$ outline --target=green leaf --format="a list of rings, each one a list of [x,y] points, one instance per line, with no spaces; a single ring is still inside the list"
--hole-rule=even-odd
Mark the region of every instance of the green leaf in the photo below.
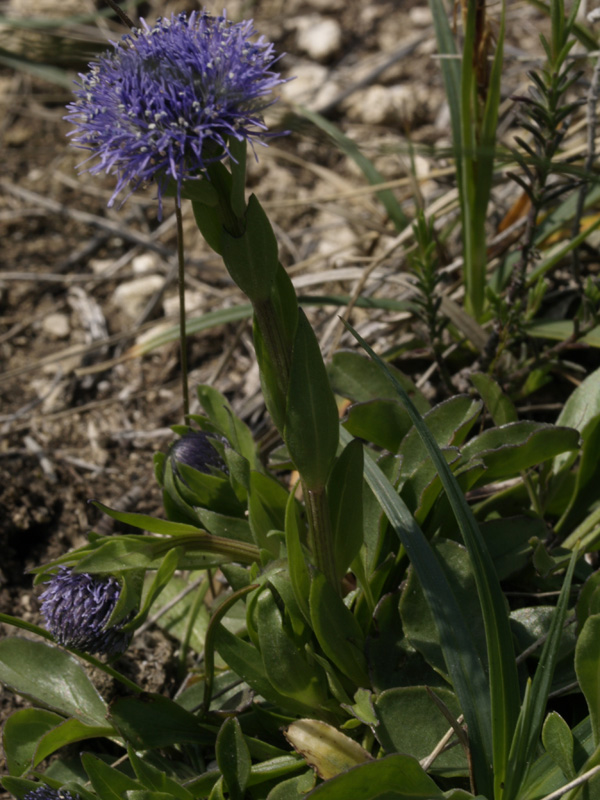
[[[596,431],[600,417],[600,369],[597,369],[584,380],[571,394],[567,400],[557,420],[557,425],[567,426],[576,429],[581,435],[585,452],[586,442],[593,437]],[[571,466],[577,457],[577,453],[560,454],[554,459],[552,467],[553,474],[557,475],[566,470]]]
[[[489,375],[482,373],[476,373],[471,376],[471,381],[481,396],[491,417],[496,426],[500,426],[517,421],[518,417],[516,409],[509,397],[505,395],[498,383]]]
[[[491,725],[489,691],[486,676],[462,610],[450,587],[447,579],[428,542],[404,503],[379,467],[371,459],[365,458],[365,477],[399,538],[416,572],[436,622],[443,648],[445,661],[469,728],[469,734],[475,769],[478,775],[479,785],[485,785],[490,779],[489,772],[480,765],[491,763]],[[342,434],[342,442],[347,435]]]
[[[368,441],[393,453],[397,452],[403,439],[412,426],[410,418],[405,410],[396,399],[377,399],[359,403],[355,403],[348,408],[343,423],[344,427],[354,436]]]
[[[264,697],[267,701],[286,709],[288,713],[307,714],[313,709],[277,691],[269,680],[259,651],[252,645],[231,633],[220,623],[215,629],[215,645],[219,654],[231,669],[252,687],[256,693]]]
[[[280,782],[268,793],[266,800],[304,800],[306,793],[310,791],[314,786],[315,782],[315,774],[311,769],[300,775]]]
[[[298,642],[294,641],[284,628],[282,615],[271,591],[268,589],[260,594],[257,604],[257,620],[260,649],[265,673],[278,693],[289,696],[306,705],[319,707],[326,697],[326,683],[324,674],[317,664],[310,664],[303,655]]]
[[[52,730],[48,732],[39,739],[33,762],[34,768],[47,757],[62,747],[75,742],[104,737],[116,737],[116,730],[111,725],[97,726],[87,725],[74,718],[63,721]]]
[[[472,601],[476,594],[476,584],[471,563],[465,548],[454,541],[434,541],[431,546],[446,576],[449,586],[462,610],[465,621],[469,629],[472,642],[471,646],[476,649],[485,668],[487,657],[484,625],[479,604]],[[399,607],[404,632],[410,642],[425,658],[439,674],[446,676],[447,670],[441,636],[435,620],[417,576],[416,571],[412,568],[402,594]]]
[[[594,746],[597,747],[600,742],[600,650],[598,646],[600,639],[600,614],[595,614],[588,617],[579,635],[575,651],[575,668],[578,682],[587,702],[591,721]]]
[[[170,746],[187,742],[210,745],[214,742],[213,727],[202,724],[195,715],[187,711],[172,700],[157,694],[146,693],[142,696],[118,698],[111,704],[108,719],[125,739],[136,749],[146,749]]]
[[[397,394],[377,366],[369,359],[359,352],[347,350],[341,350],[334,354],[328,370],[331,384],[334,392],[355,402],[365,402],[381,399],[397,401]],[[411,379],[405,375],[393,365],[388,365],[391,371],[413,401],[422,414],[429,410],[429,403]]]
[[[127,512],[121,512],[110,508],[98,501],[91,502],[101,511],[116,520],[146,531],[152,533],[171,536],[186,535],[193,533],[205,532],[200,527],[163,520],[149,515]]]
[[[8,769],[10,774],[19,777],[31,769],[35,750],[41,737],[65,719],[52,712],[41,709],[28,708],[14,712],[6,721],[3,728],[2,741]]]
[[[410,415],[437,468],[472,562],[486,630],[492,719],[495,723],[489,727],[493,735],[493,752],[494,784],[497,788],[503,783],[506,772],[509,746],[516,721],[519,698],[519,691],[513,644],[505,602],[495,571],[494,566],[471,510],[427,426],[402,388],[387,371],[386,365],[354,330],[347,326],[368,354],[379,364],[395,387]],[[475,768],[487,772],[476,777],[479,787],[487,791],[489,778],[488,768],[489,760],[479,762]],[[464,684],[452,674],[454,686],[466,717],[470,716],[465,707]],[[471,737],[475,726],[468,722]],[[418,569],[419,579],[424,583],[420,568]],[[465,692],[472,698],[472,688]],[[450,654],[445,648],[446,663]]]
[[[251,543],[254,541],[248,521],[242,518],[229,516],[204,508],[198,508],[197,512],[202,523],[211,534],[222,537],[244,542]]]
[[[251,431],[245,423],[235,415],[231,406],[226,397],[213,387],[208,385],[199,385],[197,389],[197,396],[204,411],[215,426],[222,431],[233,448],[248,460],[251,466],[255,467],[256,455],[256,450]]]
[[[538,742],[555,668],[559,657],[559,649],[569,602],[571,583],[577,559],[577,551],[575,551],[570,561],[561,590],[539,661],[533,681],[527,688],[518,719],[511,748],[505,786],[506,798],[518,798],[521,787],[525,780]]]
[[[139,790],[144,788],[137,782],[90,753],[82,753],[81,760],[94,790],[102,800],[123,800],[124,793],[131,790]]]
[[[177,467],[177,471],[173,476],[174,485],[179,496],[193,508],[197,506],[210,508],[219,513],[237,516],[243,514],[244,509],[237,496],[229,479],[218,475],[206,474],[186,464],[180,462]],[[165,486],[167,487],[166,472],[165,477]]]
[[[558,341],[567,341],[572,337],[575,331],[574,322],[567,320],[545,321],[541,320],[532,322],[524,326],[526,334],[534,338],[548,339]],[[600,325],[578,340],[595,348],[600,348]]]
[[[342,578],[360,550],[363,540],[363,512],[362,497],[363,475],[363,448],[360,442],[355,440],[347,445],[335,463],[327,485],[327,494],[331,516],[331,526],[337,579]]]
[[[571,496],[559,520],[554,526],[557,536],[568,530],[573,532],[564,539],[563,547],[573,548],[581,536],[581,531],[572,529],[579,523],[585,520],[588,510],[596,505],[597,497],[597,488],[600,477],[600,462],[598,455],[600,444],[600,414],[591,419],[584,427],[582,435],[582,446],[580,450],[580,461],[576,469],[576,479]],[[550,492],[555,488],[560,489],[567,486],[572,473],[562,470],[557,478],[550,484]],[[580,549],[585,549],[583,540]]]
[[[223,724],[217,736],[215,750],[217,762],[220,769],[231,800],[242,800],[250,774],[251,763],[250,754],[238,720],[234,717],[229,717]]]
[[[338,669],[358,686],[369,687],[369,682],[366,666],[364,635],[358,623],[335,590],[320,572],[313,577],[309,599],[312,624],[314,632],[325,655],[335,664]]]
[[[228,271],[235,282],[253,303],[260,303],[268,299],[279,266],[277,241],[269,221],[256,196],[252,194],[249,199],[245,217],[245,233],[234,238],[223,226],[221,238],[221,252]]]
[[[482,405],[480,401],[475,401],[471,398],[464,395],[458,395],[441,403],[426,413],[422,421],[439,447],[457,446],[461,444],[476,421],[480,413]],[[424,460],[431,460],[428,446],[423,439],[418,426],[414,426],[414,419],[408,408],[406,408],[413,422],[413,427],[404,438],[398,452],[402,457],[401,476],[410,476]]]
[[[310,613],[308,600],[310,589],[310,577],[307,564],[302,547],[298,509],[295,497],[295,492],[291,491],[287,502],[285,524],[287,559],[290,579],[295,598],[305,620],[310,624]]]
[[[5,789],[15,796],[19,800],[23,800],[26,794],[38,788],[43,784],[30,780],[18,777],[2,776],[1,783]]]
[[[322,721],[314,719],[302,719],[294,722],[284,731],[284,735],[297,752],[303,756],[308,764],[314,768],[319,776],[326,780],[359,764],[373,760],[372,756],[365,749],[352,739],[331,725]]]
[[[69,653],[41,642],[28,640],[17,637],[9,637],[0,641],[0,681],[16,692],[42,705],[68,716],[73,716],[87,724],[105,726],[107,708],[106,705],[76,659]]]
[[[325,487],[338,446],[338,415],[336,402],[329,384],[318,342],[304,313],[300,308],[293,348],[286,407],[284,438],[292,459],[309,489],[317,490]]]
[[[544,538],[547,534],[546,523],[540,518],[524,516],[514,516],[488,520],[480,524],[480,529],[493,561],[499,579],[504,580],[524,568],[530,561],[532,550],[530,540],[534,537]]]
[[[487,430],[468,442],[462,449],[464,459],[475,458],[483,462],[487,468],[485,475],[486,482],[512,477],[561,453],[579,449],[579,434],[575,429],[528,421],[522,421]]]
[[[196,224],[200,232],[207,243],[216,253],[221,254],[222,241],[221,237],[222,229],[222,224],[221,215],[218,207],[198,200],[192,200],[192,208]],[[190,333],[189,329],[186,325],[187,332]]]
[[[559,790],[565,783],[565,775],[548,753],[544,753],[532,765],[526,780],[520,791],[519,800],[539,800],[547,795]],[[572,730],[574,742],[574,759],[576,772],[581,772],[594,752],[594,747],[590,719],[588,716]]]
[[[375,800],[384,797],[388,800],[443,800],[444,795],[415,759],[409,756],[393,754],[374,761],[359,765],[333,778],[318,786],[306,796],[306,800]]]
[[[424,686],[396,687],[384,692],[376,699],[374,704],[379,724],[375,732],[378,740],[388,753],[398,752],[421,759],[429,755],[446,733],[449,727],[449,723],[434,702]],[[456,747],[446,753],[442,753],[436,760],[436,767],[451,767],[467,769],[467,762],[464,752],[461,747]],[[437,688],[433,692],[447,707],[456,720],[462,714],[456,697],[449,689]]]
[[[553,761],[561,770],[568,781],[575,778],[576,773],[573,760],[574,754],[574,739],[571,730],[565,720],[554,710],[546,718],[542,731],[542,741],[547,752]]]
[[[288,494],[284,487],[272,477],[252,470],[250,477],[250,491],[248,501],[249,523],[256,545],[262,550],[268,551],[272,557],[277,557],[279,550],[279,542],[273,537],[268,536],[273,531],[283,531],[285,527],[285,514],[288,498]]]
[[[379,600],[375,611],[373,632],[367,636],[366,649],[369,673],[373,689],[378,692],[401,686],[426,685],[433,687],[446,685],[446,681],[432,669],[422,656],[410,643],[403,630],[398,608],[398,594],[388,594]]]

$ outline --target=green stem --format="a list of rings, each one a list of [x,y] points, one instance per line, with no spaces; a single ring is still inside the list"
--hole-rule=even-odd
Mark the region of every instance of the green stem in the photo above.
[[[176,200],[175,209],[177,228],[178,283],[179,293],[179,313],[180,343],[183,405],[184,419],[189,415],[190,408],[189,403],[188,370],[186,320],[185,295],[185,266],[184,253],[183,230],[181,208]]]
[[[317,569],[322,572],[333,587],[339,592],[340,588],[336,573],[329,508],[325,487],[317,490],[309,489],[303,480],[302,484],[309,526],[309,544]]]
[[[260,561],[260,553],[258,548],[253,544],[221,537],[206,533],[192,533],[170,538],[160,550],[157,547],[157,552],[166,551],[174,547],[183,547],[191,552],[195,550],[207,553],[221,555],[229,558],[233,561],[249,564]]]

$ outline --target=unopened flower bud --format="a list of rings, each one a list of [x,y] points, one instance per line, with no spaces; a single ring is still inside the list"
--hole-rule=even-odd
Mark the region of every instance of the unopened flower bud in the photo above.
[[[73,795],[69,792],[65,790],[55,790],[45,785],[41,785],[24,795],[23,800],[80,800],[77,795]]]
[[[212,474],[212,468],[228,473],[227,467],[218,451],[211,442],[216,440],[226,443],[225,438],[202,431],[198,432],[189,432],[185,434],[172,445],[169,455],[176,473],[178,465],[185,465],[205,474]]]
[[[120,596],[121,588],[118,580],[113,577],[102,577],[85,573],[75,573],[69,568],[61,567],[58,573],[46,584],[47,588],[40,597],[42,614],[45,619],[47,629],[51,632],[59,644],[77,649],[91,654],[96,653],[111,655],[122,653],[130,643],[131,634],[122,631],[122,627],[131,619],[131,614],[118,624],[106,627]]]

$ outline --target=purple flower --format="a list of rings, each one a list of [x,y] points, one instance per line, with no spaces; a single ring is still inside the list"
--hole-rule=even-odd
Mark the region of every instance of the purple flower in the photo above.
[[[173,464],[174,471],[178,472],[177,468],[181,463],[205,474],[213,474],[213,468],[228,473],[227,467],[219,453],[211,443],[212,438],[227,444],[226,438],[202,431],[198,432],[190,431],[175,442],[170,449],[169,456]]]
[[[62,567],[46,584],[47,588],[39,598],[42,602],[41,609],[47,628],[53,635],[59,644],[78,649],[84,652],[111,655],[123,652],[129,644],[132,634],[122,632],[122,628],[131,618],[131,614],[119,623],[106,628],[107,623],[117,603],[121,590],[118,580],[113,577],[106,578],[83,573],[75,573],[69,568]]]
[[[130,194],[144,182],[157,181],[159,206],[169,181],[176,182],[179,203],[183,180],[199,178],[207,165],[222,159],[229,154],[228,137],[254,142],[269,135],[262,119],[262,112],[276,100],[267,97],[276,86],[285,81],[271,69],[277,60],[272,45],[262,38],[249,42],[255,34],[252,21],[233,23],[223,16],[192,12],[159,19],[151,29],[142,18],[142,27],[127,35],[97,62],[90,63],[90,71],[83,75],[75,93],[79,100],[68,105],[67,119],[76,125],[71,134],[76,145],[92,151],[100,160],[88,169],[92,175],[103,171],[117,174],[118,182],[109,206],[125,186],[130,185]]]
[[[23,800],[78,800],[78,795],[74,796],[69,792],[65,790],[55,790],[45,785],[40,785],[40,786],[29,792],[24,796]]]

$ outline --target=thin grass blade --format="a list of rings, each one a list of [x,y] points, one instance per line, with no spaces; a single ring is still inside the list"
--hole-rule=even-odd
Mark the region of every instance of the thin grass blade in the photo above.
[[[549,692],[557,660],[561,636],[567,614],[573,573],[578,557],[578,551],[576,547],[571,558],[548,633],[530,689],[523,703],[517,724],[509,758],[509,764],[503,798],[507,800],[518,798],[521,787],[526,778],[540,734],[544,719]]]
[[[485,626],[489,667],[489,677],[492,723],[494,783],[494,796],[500,799],[506,775],[510,747],[519,711],[520,701],[519,689],[513,642],[506,605],[492,560],[481,535],[479,528],[457,482],[432,435],[411,400],[383,361],[348,323],[344,323],[368,354],[380,367],[397,392],[424,443],[440,477],[468,552],[471,559]]]
[[[468,726],[471,752],[478,789],[490,796],[492,781],[489,766],[492,760],[491,719],[490,697],[485,671],[472,638],[470,630],[444,573],[426,538],[405,504],[378,465],[369,458],[365,458],[364,469],[365,478],[401,541],[420,582],[435,619],[448,670]],[[353,437],[341,427],[340,436],[343,445],[347,444]]]

